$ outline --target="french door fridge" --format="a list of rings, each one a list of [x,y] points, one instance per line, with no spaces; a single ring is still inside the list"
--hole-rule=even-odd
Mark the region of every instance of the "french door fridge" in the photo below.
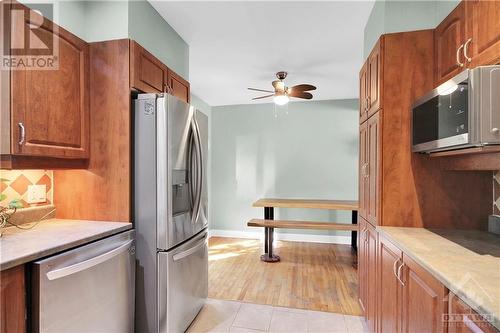
[[[136,332],[167,332],[171,333],[184,332],[195,317],[203,305],[208,293],[208,250],[207,246],[208,204],[206,177],[208,130],[208,118],[193,107],[168,94],[139,94],[134,100],[134,222],[137,234],[136,293]]]

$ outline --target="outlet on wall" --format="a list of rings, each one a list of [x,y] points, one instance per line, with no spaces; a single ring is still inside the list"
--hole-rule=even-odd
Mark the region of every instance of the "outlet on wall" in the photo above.
[[[31,204],[36,203],[41,203],[46,202],[46,185],[30,185],[28,186],[27,197],[27,203]]]

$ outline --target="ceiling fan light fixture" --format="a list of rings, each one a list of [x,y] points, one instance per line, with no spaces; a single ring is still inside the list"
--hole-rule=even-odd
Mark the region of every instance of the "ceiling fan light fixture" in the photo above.
[[[273,100],[275,104],[281,106],[286,105],[289,101],[289,97],[285,94],[282,94],[274,96]]]

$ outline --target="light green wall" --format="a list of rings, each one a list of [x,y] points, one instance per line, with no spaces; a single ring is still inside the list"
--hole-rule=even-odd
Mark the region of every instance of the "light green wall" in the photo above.
[[[173,70],[187,80],[189,79],[189,48],[187,44],[175,31],[146,0],[131,0],[129,3],[129,18],[128,25],[129,37],[135,40],[153,54],[166,64]]]
[[[367,57],[380,35],[388,33],[429,29],[435,28],[458,4],[460,0],[441,0],[433,1],[429,0],[425,1],[405,0],[376,0],[364,30],[364,56]]]
[[[189,79],[189,46],[146,0],[110,1],[86,0],[49,0],[54,6],[54,22],[88,42],[93,42],[125,38],[130,38],[135,40],[172,69],[187,80]],[[21,1],[30,7],[30,1]]]
[[[211,116],[211,177],[212,185],[210,195],[211,229],[230,231],[260,231],[246,226],[248,219],[263,217],[263,209],[252,208],[252,202],[262,197],[345,199],[357,199],[358,195],[357,175],[358,153],[358,100],[331,100],[311,102],[295,102],[275,113],[274,104],[264,104],[212,107]],[[320,210],[280,210],[275,212],[275,218],[350,222],[350,212],[331,212]],[[286,230],[278,232],[325,234],[319,231]],[[339,233],[348,237],[349,233]]]

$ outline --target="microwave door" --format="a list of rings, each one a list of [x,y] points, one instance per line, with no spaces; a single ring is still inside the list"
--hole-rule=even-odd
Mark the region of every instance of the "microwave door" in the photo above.
[[[187,104],[170,95],[164,95],[162,106],[166,112],[158,112],[157,123],[157,174],[158,226],[158,249],[167,250],[193,236],[192,218],[195,207],[193,196],[195,181],[191,175],[192,170],[190,154],[193,149],[193,138],[192,121],[194,113],[193,109]]]

